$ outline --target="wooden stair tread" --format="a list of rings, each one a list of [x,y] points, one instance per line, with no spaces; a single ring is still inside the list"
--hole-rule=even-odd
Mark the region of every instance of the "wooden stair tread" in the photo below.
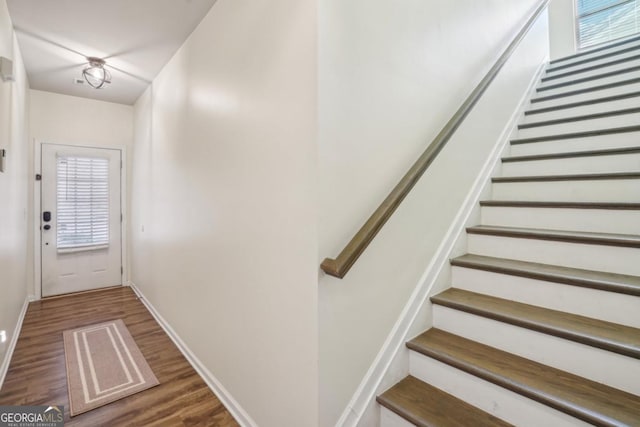
[[[378,403],[416,425],[420,427],[444,427],[475,426],[481,427],[486,426],[510,426],[512,425],[495,417],[463,401],[412,376],[408,376],[376,398]]]
[[[550,64],[556,64],[579,57],[592,54],[596,52],[604,51],[616,47],[620,46],[640,40],[640,36],[636,36],[628,38],[622,40],[606,44],[602,46],[589,49],[571,55],[565,56],[561,58],[555,59],[550,61]]]
[[[539,92],[558,88],[573,85],[587,82],[620,75],[634,72],[640,70],[640,65],[632,67],[616,70],[603,73],[580,78],[576,78],[565,82],[559,83],[553,83],[541,86],[537,88],[537,92]],[[548,81],[543,78],[541,81],[542,82]]]
[[[633,114],[640,112],[640,107],[636,107],[632,108],[628,108],[617,110],[612,110],[603,112],[587,114],[578,116],[572,116],[555,119],[521,124],[517,125],[520,130],[554,125],[563,124],[596,119]]]
[[[631,295],[640,296],[640,277],[580,269],[538,263],[467,254],[451,260],[451,265],[466,268],[475,269],[552,282]]]
[[[557,134],[534,137],[512,139],[510,142],[513,145],[529,143],[541,142],[558,140],[575,139],[596,136],[635,132],[640,131],[640,126],[635,125],[633,126],[628,126],[613,128],[609,128],[585,131]]]
[[[558,73],[554,72],[560,69],[552,70],[547,69],[554,74],[544,76],[545,79],[550,80],[554,78],[559,78],[566,77],[587,72],[615,65],[624,64],[622,63],[633,61],[637,59],[640,59],[640,55],[633,55],[628,57],[624,58],[615,59],[610,61],[599,64],[590,65],[573,70]]]
[[[451,288],[432,297],[431,301],[436,304],[529,329],[632,357],[640,359],[640,329],[605,321],[553,310],[454,288]]]
[[[623,86],[640,83],[640,77],[639,77],[598,85],[591,86],[579,89],[570,90],[566,92],[559,93],[551,95],[546,95],[535,97],[530,100],[531,103],[536,103],[582,94]]]
[[[579,65],[588,64],[588,63],[616,56],[622,54],[632,52],[640,49],[640,46],[635,46],[627,47],[623,49],[613,51],[601,54],[588,58],[561,65],[552,65],[546,69],[546,73],[552,73],[558,70],[569,68]],[[628,58],[623,58],[629,60]]]
[[[560,202],[538,201],[506,200],[487,200],[479,202],[481,206],[496,207],[511,207],[534,208],[556,208],[579,209],[591,209],[614,210],[640,210],[640,203],[608,202]]]
[[[602,426],[640,426],[640,397],[554,368],[433,328],[407,343],[409,348],[473,375],[549,406],[590,423]]]
[[[574,231],[556,230],[537,229],[513,227],[480,225],[466,228],[468,234],[476,234],[520,238],[544,240],[561,241],[573,243],[596,244],[627,247],[640,247],[640,236],[634,235]]]
[[[567,181],[608,180],[633,179],[640,179],[640,172],[616,172],[614,173],[592,173],[580,174],[546,175],[520,176],[503,176],[491,178],[493,183],[533,182]]]
[[[586,100],[542,108],[530,109],[524,112],[525,116],[538,114],[561,110],[584,106],[597,104],[632,98],[640,96],[640,92],[635,91],[623,94],[608,96],[607,97],[595,98]]]
[[[621,148],[593,150],[589,150],[569,152],[552,153],[532,155],[514,156],[504,157],[500,160],[504,163],[527,161],[534,161],[556,159],[603,156],[618,155],[622,155],[640,153],[640,147],[623,147]]]

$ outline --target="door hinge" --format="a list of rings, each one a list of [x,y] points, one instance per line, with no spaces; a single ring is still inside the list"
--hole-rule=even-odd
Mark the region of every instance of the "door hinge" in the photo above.
[[[123,215],[121,212],[121,218],[120,219],[122,224],[123,220]]]
[[[121,267],[121,274],[122,276],[124,272],[123,267],[122,265]]]
[[[123,167],[123,160],[121,160],[120,165],[121,170]]]

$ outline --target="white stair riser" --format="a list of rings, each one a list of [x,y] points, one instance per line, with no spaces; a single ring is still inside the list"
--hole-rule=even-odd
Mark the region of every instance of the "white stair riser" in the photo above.
[[[634,327],[640,328],[640,298],[635,296],[571,285],[475,269],[453,266],[452,271],[452,285],[456,288],[523,303],[547,308]]]
[[[577,90],[613,83],[635,78],[640,77],[640,71],[634,71],[601,78],[584,82],[576,83],[553,88],[548,88],[559,83],[555,82],[549,82],[543,85],[540,85],[536,91],[537,95],[540,96],[552,95],[568,91]]]
[[[518,182],[496,183],[492,185],[494,200],[511,200],[583,202],[627,202],[631,200],[638,201],[640,194],[640,179],[614,179],[610,180],[601,180],[533,182]]]
[[[563,134],[615,128],[631,126],[640,124],[640,112],[633,114],[625,114],[595,119],[584,120],[550,125],[539,126],[530,128],[517,129],[517,138],[527,138]]]
[[[540,363],[558,369],[635,394],[640,394],[640,384],[637,380],[640,376],[640,363],[635,359],[615,353],[513,325],[441,306],[434,305],[434,327],[454,334]]]
[[[492,225],[513,227],[576,231],[611,233],[628,234],[640,234],[640,210],[577,209],[563,208],[527,208],[483,206],[481,210],[481,224],[486,225]]]
[[[540,87],[556,84],[571,82],[579,79],[602,75],[611,72],[630,69],[640,65],[640,58],[622,63],[600,68],[597,69],[576,74],[572,74],[567,76],[554,78],[547,80],[541,82]],[[633,73],[633,71],[621,74],[622,75],[629,75]],[[591,81],[595,82],[600,81],[600,77]],[[563,73],[558,72],[554,75],[559,75]],[[549,74],[550,76],[554,74]]]
[[[556,241],[493,236],[489,235],[468,234],[468,252],[473,254],[547,264],[606,272],[640,276],[640,252],[637,248],[571,243]]]
[[[415,425],[386,408],[380,405],[380,427],[415,427]]]
[[[493,415],[519,427],[538,427],[543,426],[566,427],[585,427],[591,425],[582,421],[530,399],[438,361],[413,351],[410,351],[410,371],[412,375]]]
[[[512,144],[510,147],[510,155],[515,156],[556,153],[605,149],[613,148],[634,147],[638,146],[640,139],[640,132],[625,132],[627,133],[612,134],[560,140],[553,140],[540,142],[519,144]]]
[[[520,123],[528,123],[560,119],[570,117],[576,117],[586,115],[619,110],[637,107],[640,105],[640,96],[604,102],[581,106],[562,109],[554,111],[524,115]]]
[[[631,58],[640,54],[640,49],[635,49],[631,51],[603,58],[604,59],[591,60],[585,63],[579,64],[577,63],[589,58],[581,57],[576,58],[568,62],[554,64],[550,64],[545,73],[545,76],[551,76],[555,74],[582,70],[582,69],[598,65],[605,64],[615,61]],[[622,47],[614,49],[617,51],[623,50],[632,46],[630,45],[623,48]],[[606,53],[604,52],[603,52],[593,54],[592,58]],[[567,67],[564,66],[572,64]],[[563,67],[565,68],[557,68],[559,67]]]
[[[556,98],[531,102],[527,109],[537,109],[568,104],[570,103],[586,101],[594,99],[627,94],[627,93],[640,91],[640,83],[632,83],[611,88],[595,90],[589,92],[563,96]],[[542,98],[546,95],[538,95],[533,99]],[[562,93],[568,93],[572,91],[568,89]]]
[[[502,176],[528,176],[574,174],[599,173],[630,172],[640,172],[640,150],[636,153],[592,156],[584,157],[574,157],[551,159],[510,162],[502,162]]]

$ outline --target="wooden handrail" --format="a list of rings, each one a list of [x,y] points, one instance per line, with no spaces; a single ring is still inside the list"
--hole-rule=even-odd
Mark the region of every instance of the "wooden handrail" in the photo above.
[[[343,278],[407,195],[452,136],[485,91],[538,18],[547,6],[550,0],[541,0],[539,5],[528,20],[496,62],[447,123],[424,152],[360,229],[340,253],[336,259],[326,258],[321,265],[322,270],[329,275],[339,278]]]

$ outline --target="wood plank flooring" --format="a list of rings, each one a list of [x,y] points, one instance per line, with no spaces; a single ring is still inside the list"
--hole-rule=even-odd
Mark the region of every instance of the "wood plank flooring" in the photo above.
[[[130,288],[121,287],[111,289],[32,302],[29,306],[4,385],[0,391],[0,405],[65,405],[65,426],[211,426],[228,427],[239,425],[180,352]],[[157,378],[160,385],[72,418],[70,416],[62,332],[69,329],[119,318],[123,320]]]

